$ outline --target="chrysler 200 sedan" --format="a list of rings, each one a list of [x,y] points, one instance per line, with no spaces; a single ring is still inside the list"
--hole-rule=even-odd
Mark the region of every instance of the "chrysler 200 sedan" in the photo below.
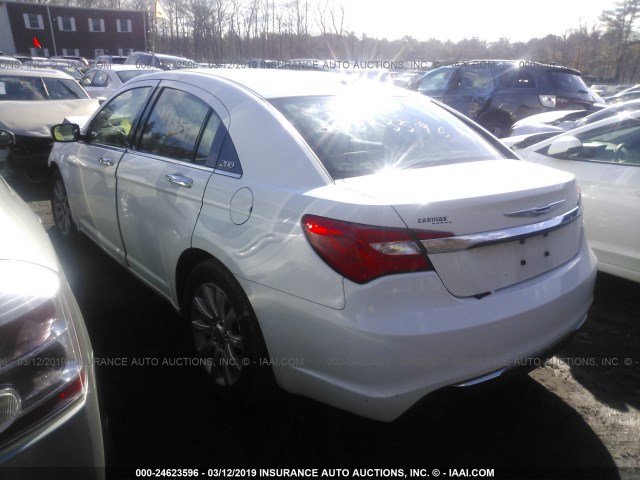
[[[51,129],[56,142],[49,161],[54,171],[52,206],[56,226],[69,238],[79,230],[181,311],[214,392],[236,404],[252,399],[274,380],[283,389],[368,417],[389,422],[437,390],[476,385],[492,379],[561,342],[584,323],[591,301],[597,263],[583,236],[580,194],[572,174],[522,161],[473,122],[425,96],[391,86],[344,81],[339,74],[274,70],[160,72],[132,80],[119,89],[82,128],[69,123]]]

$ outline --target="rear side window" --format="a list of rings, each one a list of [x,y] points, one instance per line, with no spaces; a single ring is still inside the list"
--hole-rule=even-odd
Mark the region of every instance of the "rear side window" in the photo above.
[[[146,122],[142,135],[139,148],[140,150],[178,160],[190,162],[194,160],[195,149],[205,122],[209,116],[209,106],[204,102],[192,94],[180,90],[169,88],[164,88],[156,102]]]
[[[498,158],[503,156],[479,135],[454,116],[425,98],[417,96],[385,96],[351,91],[342,95],[334,96],[281,98],[272,101],[303,137],[333,178],[338,179],[370,174],[391,169],[407,169]]]
[[[50,78],[44,77],[43,79],[46,89],[51,100],[65,100],[84,99],[89,98],[82,88],[78,84],[75,80],[62,79],[58,78]]]
[[[551,83],[558,94],[572,96],[579,94],[588,94],[588,89],[580,76],[567,72],[561,72],[549,71],[548,73]]]
[[[518,69],[513,78],[513,83],[512,88],[536,88],[536,84],[534,79],[532,75],[526,70]]]

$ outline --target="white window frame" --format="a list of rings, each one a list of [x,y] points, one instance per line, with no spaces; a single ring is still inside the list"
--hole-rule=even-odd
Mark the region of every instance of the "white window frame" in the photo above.
[[[80,54],[79,49],[71,49],[63,48],[62,51],[62,55],[65,56],[80,56]]]
[[[121,56],[127,56],[132,53],[134,52],[133,48],[118,48],[118,55]]]
[[[131,33],[132,31],[132,24],[131,19],[117,19],[116,21],[117,31],[121,33]],[[125,23],[127,30],[122,30],[122,24]]]
[[[41,14],[25,13],[23,13],[23,17],[25,24],[26,29],[35,30],[44,30],[44,26],[43,17]],[[37,22],[38,26],[36,27],[32,26],[30,19],[31,16],[34,16]]]
[[[75,18],[71,16],[69,17],[58,16],[57,19],[58,23],[59,31],[68,32],[74,32],[76,31],[76,27]],[[63,19],[69,19],[71,24],[71,28],[70,30],[64,29],[64,26]]]
[[[105,32],[105,23],[104,19],[100,18],[90,18],[88,19],[89,31],[92,32]],[[94,29],[94,21],[95,21],[98,20],[99,22],[99,29]]]

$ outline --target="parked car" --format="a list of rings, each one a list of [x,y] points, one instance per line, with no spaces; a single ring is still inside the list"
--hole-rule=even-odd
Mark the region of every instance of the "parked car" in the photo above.
[[[22,63],[17,59],[11,56],[4,56],[0,55],[0,71],[12,70],[13,69],[19,69],[22,67]]]
[[[72,66],[73,66],[82,72],[86,72],[90,67],[89,61],[85,58],[80,56],[54,56],[49,58],[49,60],[54,61],[63,61]]]
[[[571,110],[550,112],[534,115],[518,121],[512,126],[511,133],[512,136],[528,135],[534,133],[538,133],[551,132],[557,134],[601,120],[625,111],[632,111],[640,109],[640,99],[612,105],[592,113],[584,110]]]
[[[107,55],[101,55],[96,58],[95,63],[96,66],[117,65],[123,65],[126,60],[127,56]]]
[[[65,73],[72,77],[74,80],[79,81],[83,76],[83,72],[76,67],[74,62],[70,62],[66,60],[54,60],[46,59],[44,60],[31,60],[23,63],[23,68],[52,69],[60,71]]]
[[[97,100],[90,99],[87,94],[74,79],[64,73],[51,69],[38,69],[23,68],[15,70],[0,70],[0,129],[11,133],[16,142],[9,150],[5,160],[8,170],[31,181],[41,181],[47,178],[47,162],[52,143],[50,128],[55,124],[62,122],[65,117],[73,115],[86,115],[94,112],[99,105]]]
[[[98,406],[92,349],[82,316],[51,243],[38,218],[0,175],[0,312],[0,468],[3,478],[32,478],[32,472],[44,472],[56,466],[54,477],[93,479],[104,478],[104,452],[100,414]],[[9,136],[0,134],[0,148],[10,141]]]
[[[181,56],[142,52],[134,52],[129,55],[125,61],[124,65],[134,66],[140,69],[149,68],[158,68],[164,70],[169,70],[191,68],[198,68],[199,64],[195,61]]]
[[[573,69],[519,61],[482,60],[456,63],[452,65],[436,68],[410,84],[409,88],[443,102],[478,122],[497,137],[503,137],[507,135],[512,124],[521,119],[534,114],[555,110],[590,110],[594,104],[602,100],[585,85],[578,71]]]
[[[605,102],[608,104],[616,104],[633,100],[640,99],[640,90],[633,90],[629,91],[625,90],[612,96],[604,97]]]
[[[585,210],[585,221],[587,237],[598,259],[598,266],[601,271],[640,282],[640,111],[626,112],[580,127],[518,151],[519,155],[526,160],[560,169],[575,174],[581,191]]]
[[[123,85],[125,83],[135,77],[161,70],[156,68],[139,68],[135,66],[127,65],[116,65],[105,67],[97,67],[89,70],[79,82],[82,87],[84,88],[91,98],[106,97]]]
[[[112,95],[81,131],[75,124],[53,126],[54,147],[49,160],[54,173],[52,204],[54,220],[63,237],[73,236],[78,229],[181,311],[214,393],[236,404],[265,390],[272,378],[284,389],[377,420],[393,420],[430,394],[492,381],[532,356],[543,355],[583,325],[592,297],[597,262],[582,235],[580,195],[572,175],[523,161],[476,124],[436,102],[408,90],[369,81],[367,85],[345,82],[340,74],[273,69],[162,72],[132,79]]]

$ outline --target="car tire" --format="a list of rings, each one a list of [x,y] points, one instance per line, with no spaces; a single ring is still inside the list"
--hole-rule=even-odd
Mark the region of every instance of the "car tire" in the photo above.
[[[76,224],[73,219],[64,182],[59,171],[55,170],[52,180],[52,187],[51,204],[53,220],[56,227],[60,235],[64,238],[69,240],[73,239],[77,236],[78,232]]]
[[[266,346],[254,312],[246,295],[233,275],[222,265],[212,258],[197,265],[189,276],[186,286],[185,295],[186,302],[183,309],[185,324],[196,357],[205,370],[209,386],[216,397],[239,405],[259,403],[270,397],[275,390],[275,384],[272,371],[269,365]]]

